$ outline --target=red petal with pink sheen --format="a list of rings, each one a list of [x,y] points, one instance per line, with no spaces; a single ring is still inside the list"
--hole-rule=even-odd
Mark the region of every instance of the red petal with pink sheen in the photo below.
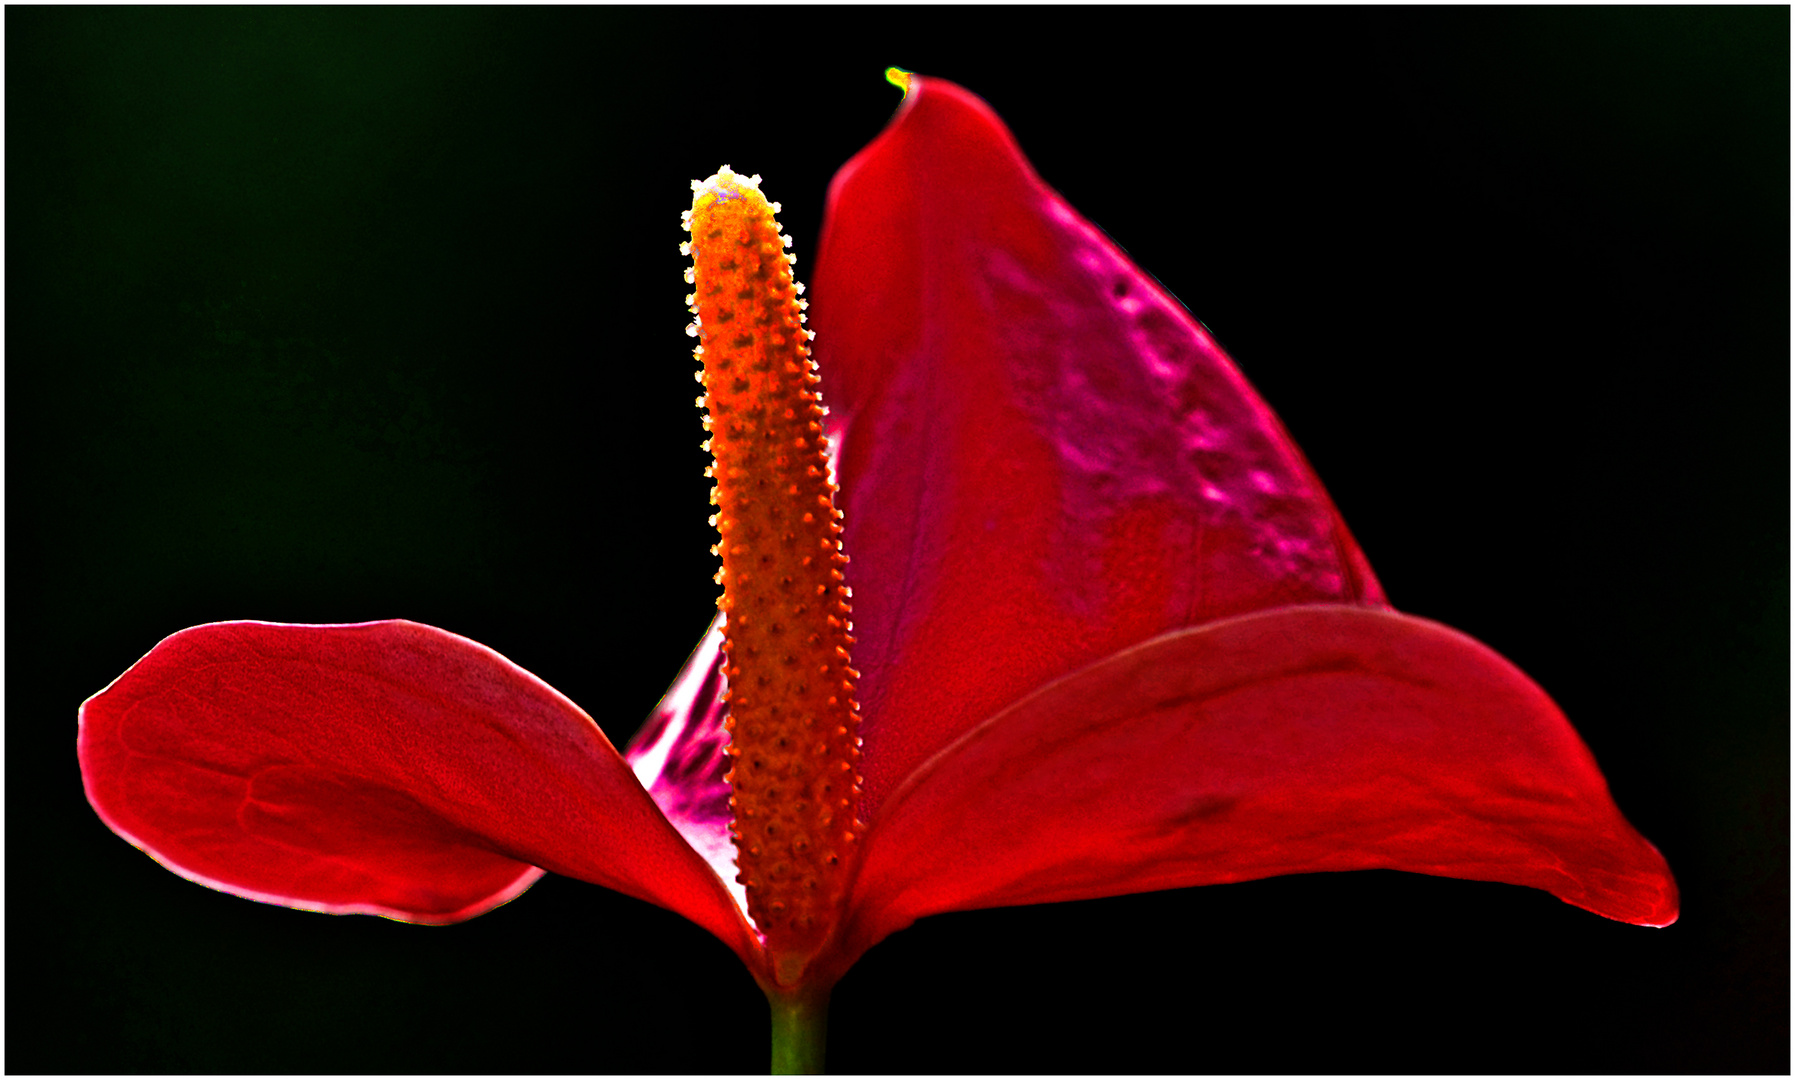
[[[324,911],[373,913],[414,922],[445,923],[472,917],[517,895],[546,869],[616,889],[690,917],[748,958],[754,953],[745,924],[716,876],[671,827],[591,718],[540,680],[479,644],[430,626],[393,621],[343,626],[307,626],[244,622],[203,625],[174,634],[82,707],[78,751],[89,801],[113,829],[178,874],[253,899]]]
[[[1301,453],[1219,347],[1186,310],[1038,178],[989,106],[953,84],[917,77],[891,127],[840,170],[831,188],[813,284],[818,359],[842,444],[840,463],[864,724],[866,810],[870,813],[914,767],[974,725],[1051,679],[1167,631],[1264,608],[1307,602],[1383,603],[1369,567]]]
[[[888,799],[869,833],[843,950],[849,958],[921,916],[944,911],[1078,899],[1307,872],[1384,868],[1537,887],[1611,919],[1662,927],[1678,917],[1677,889],[1662,855],[1622,818],[1590,753],[1546,693],[1499,655],[1458,631],[1422,619],[1363,607],[1316,605],[1253,614],[1164,635],[1055,682],[980,726],[937,756]]]
[[[724,725],[727,709],[722,697],[728,682],[722,670],[723,615],[719,613],[655,710],[624,749],[624,758],[665,816],[720,877],[741,909],[747,911],[746,890],[737,882],[736,850],[728,831],[733,817],[730,807],[731,787],[727,781],[729,733]]]

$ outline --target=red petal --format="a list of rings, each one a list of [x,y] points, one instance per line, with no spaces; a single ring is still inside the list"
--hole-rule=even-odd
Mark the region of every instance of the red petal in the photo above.
[[[472,917],[517,895],[547,869],[613,888],[683,914],[750,957],[746,927],[720,882],[667,822],[591,718],[541,681],[480,644],[428,626],[394,621],[347,626],[301,626],[248,622],[209,624],[173,634],[82,708],[78,750],[89,801],[115,831],[182,876],[237,895],[314,910],[374,913],[408,921],[442,924]]]
[[[719,613],[655,710],[624,749],[624,757],[663,814],[720,877],[743,912],[747,909],[746,893],[737,880],[736,853],[729,831],[732,819],[731,788],[727,781],[729,733],[724,725],[727,709],[722,697],[728,682],[722,671],[723,615]]]
[[[844,953],[850,957],[919,917],[942,911],[1076,899],[1317,871],[1386,868],[1536,887],[1611,919],[1661,927],[1677,919],[1677,890],[1664,859],[1621,816],[1590,753],[1546,693],[1502,657],[1458,631],[1410,616],[1359,607],[1316,605],[1254,614],[1162,636],[1058,681],[983,724],[929,762],[889,799],[868,834]]]
[[[836,424],[846,427],[840,464],[866,737],[864,777],[869,811],[919,763],[968,728],[1051,679],[1168,630],[1263,608],[1303,602],[1383,602],[1367,564],[1299,450],[1214,341],[1186,310],[1036,176],[999,120],[981,100],[948,82],[916,78],[894,124],[840,171],[831,189],[814,282],[818,356]]]

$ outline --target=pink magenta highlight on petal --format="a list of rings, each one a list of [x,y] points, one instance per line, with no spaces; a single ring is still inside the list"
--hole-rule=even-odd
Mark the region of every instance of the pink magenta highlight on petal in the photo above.
[[[840,930],[804,968],[810,989],[824,992],[873,942],[927,914],[1330,870],[1389,868],[1534,886],[1607,917],[1660,926],[1677,919],[1677,887],[1661,855],[1622,818],[1592,757],[1546,692],[1490,649],[1449,628],[1390,610],[1365,558],[1291,437],[1200,323],[1037,176],[990,107],[954,84],[912,76],[899,115],[832,183],[812,294],[832,469],[841,482],[863,712],[864,832]],[[719,614],[624,755],[575,704],[489,648],[434,628],[401,621],[330,626],[216,622],[175,633],[81,707],[78,750],[87,797],[108,827],[182,877],[238,896],[307,909],[441,924],[474,916],[519,895],[547,868],[676,910],[723,941],[770,987],[769,959],[735,878]]]
[[[655,710],[624,750],[624,757],[653,800],[679,832],[715,871],[743,912],[747,911],[746,892],[737,880],[736,851],[730,837],[730,786],[723,778],[728,771],[725,693],[728,681],[722,670],[723,615],[719,613]]]
[[[1195,318],[1037,176],[987,104],[951,83],[916,76],[894,122],[836,175],[813,279],[818,360],[826,393],[846,434],[840,466],[866,739],[865,810],[870,816],[908,772],[969,728],[1050,679],[1152,636],[1217,618],[1289,603],[1384,603],[1375,578],[1325,491],[1278,420]]]

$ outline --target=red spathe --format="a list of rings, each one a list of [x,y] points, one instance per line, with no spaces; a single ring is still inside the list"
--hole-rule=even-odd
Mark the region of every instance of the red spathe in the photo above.
[[[1196,319],[1037,177],[1001,122],[981,100],[953,84],[916,77],[896,122],[841,170],[831,187],[813,287],[816,352],[842,442],[840,471],[864,720],[866,806],[871,813],[909,771],[958,735],[1047,681],[1158,634],[1222,617],[1289,603],[1384,603],[1371,569],[1310,468],[1279,422]]]
[[[866,834],[837,933],[802,978],[825,989],[874,942],[932,912],[1103,896],[1312,871],[1389,868],[1538,887],[1611,919],[1665,926],[1677,917],[1677,890],[1662,856],[1622,819],[1590,754],[1548,696],[1513,665],[1458,631],[1389,610],[1368,564],[1299,450],[1214,341],[1182,307],[1038,179],[989,107],[952,84],[917,77],[896,120],[835,179],[813,285],[817,354],[837,445],[863,702]],[[685,914],[734,948],[766,987],[773,976],[732,881],[716,628],[623,756],[576,705],[489,649],[438,629],[391,621],[347,627],[218,622],[173,635],[82,708],[79,753],[90,802],[115,830],[185,877],[262,901],[432,923],[468,918],[518,895],[544,868],[608,886]]]
[[[744,952],[751,934],[713,873],[671,827],[591,717],[541,681],[480,644],[426,625],[392,621],[334,627],[235,622],[197,626],[171,636],[81,708],[78,753],[89,800],[108,825],[171,869],[200,883],[254,899],[325,911],[371,913],[422,923],[449,923],[479,915],[524,891],[546,869],[603,885],[681,912]]]

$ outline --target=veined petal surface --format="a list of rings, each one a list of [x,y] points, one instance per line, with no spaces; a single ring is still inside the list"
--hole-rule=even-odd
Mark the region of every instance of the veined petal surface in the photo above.
[[[1078,899],[1308,872],[1382,868],[1532,886],[1611,919],[1663,927],[1678,917],[1677,887],[1662,856],[1620,814],[1591,755],[1551,699],[1519,670],[1481,643],[1440,624],[1380,609],[1315,604],[1252,614],[1163,635],[1053,683],[979,726],[918,770],[886,803],[869,833],[842,951],[849,958],[920,916],[944,911]]]
[[[107,825],[174,871],[203,884],[255,899],[321,911],[373,913],[413,922],[446,923],[472,917],[517,895],[546,869],[609,887],[676,911],[700,924],[749,959],[755,948],[736,906],[708,866],[676,832],[590,717],[547,685],[485,646],[435,628],[400,620],[353,625],[311,626],[245,622],[207,624],[173,634],[81,708],[78,752],[88,798]]]
[[[1216,343],[1188,312],[1038,177],[989,106],[950,82],[916,77],[893,124],[839,172],[831,187],[813,282],[816,353],[841,446],[840,471],[863,712],[865,809],[868,817],[912,769],[966,730],[1043,684],[1132,644],[1183,627],[1263,608],[1310,602],[1383,603],[1370,568],[1296,445]]]

